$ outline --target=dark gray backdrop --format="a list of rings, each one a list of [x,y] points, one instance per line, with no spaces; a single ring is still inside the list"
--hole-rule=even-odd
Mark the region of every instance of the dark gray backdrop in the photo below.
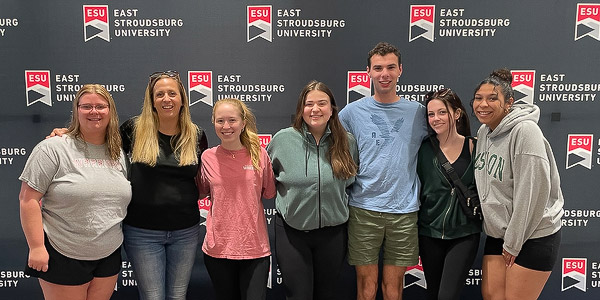
[[[195,122],[207,130],[210,145],[218,142],[210,123],[211,103],[224,96],[241,94],[261,100],[246,102],[256,113],[260,134],[270,135],[289,125],[300,89],[311,79],[323,81],[333,89],[339,107],[368,91],[348,87],[348,71],[365,71],[367,53],[378,41],[389,41],[400,48],[403,61],[403,73],[398,86],[398,93],[417,100],[428,90],[448,86],[458,92],[466,106],[470,103],[475,85],[492,70],[499,67],[529,71],[530,87],[517,86],[519,96],[540,106],[542,114],[539,123],[553,148],[560,171],[566,209],[560,258],[540,299],[599,299],[600,292],[599,239],[598,176],[600,129],[593,116],[599,112],[600,60],[600,3],[569,1],[453,1],[447,4],[418,1],[192,1],[64,1],[60,2],[3,0],[0,4],[0,79],[3,95],[3,107],[0,112],[0,179],[3,183],[0,195],[0,299],[35,299],[43,297],[37,281],[22,275],[27,249],[19,219],[18,193],[20,184],[17,178],[31,150],[52,128],[66,125],[70,114],[71,100],[79,85],[93,82],[108,85],[118,105],[121,121],[139,113],[148,76],[152,72],[174,69],[180,72],[187,88],[193,86],[186,79],[189,71],[212,72],[210,88],[193,88],[191,112]],[[199,249],[189,293],[189,299],[214,299]],[[123,268],[113,299],[136,299],[135,281],[125,256]],[[406,276],[406,299],[423,298],[422,271],[417,267]],[[464,299],[480,299],[480,256],[472,268],[464,293]],[[340,299],[355,298],[354,269],[346,266],[340,286]],[[268,299],[283,299],[281,280],[274,262]],[[49,71],[49,88],[41,88],[35,77],[29,71]],[[89,15],[108,15],[108,22],[84,20],[84,11]],[[249,22],[255,15],[270,12],[270,22]],[[273,218],[273,201],[265,201],[267,218]],[[85,9],[85,5],[108,6],[106,10]],[[252,12],[247,12],[250,6],[271,6]],[[411,20],[411,15],[430,16],[422,20]],[[411,5],[424,5],[428,8],[411,10]],[[585,101],[561,101],[579,97]],[[479,125],[472,117],[474,133]],[[226,87],[243,92],[225,92]]]

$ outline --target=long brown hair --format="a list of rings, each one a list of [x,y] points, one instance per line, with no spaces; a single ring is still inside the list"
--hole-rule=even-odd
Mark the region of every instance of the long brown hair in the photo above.
[[[456,93],[452,90],[448,88],[444,88],[434,92],[429,92],[425,97],[425,107],[427,107],[428,103],[433,100],[440,100],[445,106],[449,113],[451,108],[454,113],[460,113],[459,117],[455,122],[452,117],[449,125],[449,129],[452,130],[455,126],[458,133],[463,136],[471,136],[471,131],[469,118],[463,105],[461,100]],[[428,121],[427,124],[428,130],[431,135],[434,131]],[[427,109],[425,113],[427,118],[428,113]]]
[[[352,176],[355,176],[358,168],[350,153],[347,133],[339,119],[338,112],[339,110],[337,106],[332,92],[324,83],[314,80],[312,80],[304,87],[298,99],[295,117],[293,127],[300,132],[302,132],[302,127],[305,123],[303,119],[303,114],[306,98],[309,92],[316,90],[323,92],[329,97],[332,110],[332,114],[328,122],[331,133],[328,137],[331,145],[328,150],[327,157],[332,167],[333,173],[336,178],[343,179],[347,179]]]

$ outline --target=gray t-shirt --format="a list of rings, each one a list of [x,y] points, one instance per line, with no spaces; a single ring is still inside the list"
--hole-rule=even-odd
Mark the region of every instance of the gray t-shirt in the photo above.
[[[106,145],[95,145],[64,135],[65,136],[47,139],[41,142],[33,149],[19,178],[35,190],[43,194],[42,201],[42,214],[44,230],[52,246],[60,253],[70,258],[82,260],[96,260],[106,257],[112,253],[122,244],[123,238],[121,223],[125,216],[131,197],[131,186],[126,177],[126,162],[122,152],[119,160],[113,160],[106,154]]]

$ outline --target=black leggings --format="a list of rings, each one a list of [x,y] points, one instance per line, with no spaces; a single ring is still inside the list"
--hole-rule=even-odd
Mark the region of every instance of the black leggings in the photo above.
[[[276,248],[276,256],[281,272],[287,300],[301,300],[312,299],[316,300],[327,299],[335,299],[340,295],[336,289],[339,279],[339,274],[346,256],[347,244],[347,228],[346,224],[307,231],[297,230],[287,225],[277,213],[275,230]]]
[[[215,292],[217,300],[255,300],[266,299],[267,281],[270,262],[268,257],[253,259],[236,260],[216,258],[204,254],[204,262],[212,282]]]
[[[427,284],[426,294],[428,300],[451,300],[460,299],[460,295],[469,271],[475,259],[478,249],[481,234],[477,233],[462,238],[446,240],[419,235],[419,252],[421,259]]]

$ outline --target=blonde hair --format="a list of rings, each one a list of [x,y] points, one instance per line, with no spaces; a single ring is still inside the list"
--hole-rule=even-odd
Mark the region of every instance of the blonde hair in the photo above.
[[[98,84],[84,84],[77,93],[72,103],[72,111],[70,124],[66,134],[78,139],[83,139],[83,137],[80,126],[78,112],[78,107],[81,97],[86,94],[96,94],[107,100],[109,111],[109,122],[106,130],[105,139],[107,153],[112,160],[119,160],[122,142],[119,127],[119,121],[115,103],[114,100],[108,91],[102,86]]]
[[[133,136],[132,159],[133,162],[143,163],[151,166],[155,166],[159,155],[158,131],[160,121],[156,110],[153,105],[154,101],[153,88],[160,79],[169,78],[176,81],[178,85],[182,103],[179,113],[179,122],[178,120],[179,133],[171,138],[171,146],[180,166],[198,164],[197,144],[199,128],[192,121],[189,109],[189,103],[185,89],[178,75],[174,76],[164,74],[156,77],[151,77],[147,86],[145,93],[144,101],[141,114],[135,120]]]
[[[239,99],[231,98],[225,98],[216,102],[213,108],[212,119],[213,124],[215,120],[215,110],[222,104],[230,104],[238,109],[240,113],[240,116],[245,123],[245,126],[240,134],[240,140],[242,144],[247,150],[251,157],[252,164],[255,170],[261,171],[260,162],[260,157],[261,147],[257,132],[256,120],[254,115],[250,109],[241,101]]]

